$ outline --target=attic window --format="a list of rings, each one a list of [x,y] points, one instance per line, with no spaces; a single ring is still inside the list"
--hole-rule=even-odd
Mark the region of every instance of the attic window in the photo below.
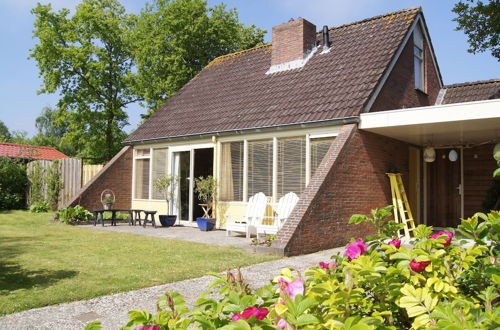
[[[425,92],[425,86],[424,81],[425,83],[424,68],[424,43],[422,33],[420,28],[418,24],[414,31],[414,70],[415,84],[415,88]]]

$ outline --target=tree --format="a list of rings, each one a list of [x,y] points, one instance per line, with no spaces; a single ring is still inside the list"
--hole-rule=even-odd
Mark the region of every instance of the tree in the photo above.
[[[458,25],[457,30],[463,30],[467,36],[470,47],[468,51],[472,53],[490,51],[494,57],[500,60],[500,48],[499,44],[500,32],[500,0],[494,0],[485,1],[476,0],[460,0],[451,10],[459,16],[453,19]]]
[[[31,138],[31,144],[36,145],[51,146],[61,151],[68,156],[74,156],[78,154],[80,150],[77,149],[78,146],[70,143],[64,138],[65,134],[69,133],[69,123],[65,114],[65,113],[50,107],[44,107],[40,115],[35,119],[35,125],[38,131],[36,135]]]
[[[4,122],[0,120],[0,142],[9,142],[10,138],[11,140],[11,135],[8,128],[7,127],[4,123]]]
[[[137,65],[140,94],[144,96],[148,106],[154,110],[175,93],[213,59],[219,56],[233,52],[253,47],[263,42],[263,37],[266,31],[258,28],[253,25],[246,27],[239,22],[237,13],[235,9],[227,10],[223,4],[209,8],[206,1],[200,0],[155,0],[152,5],[147,5],[138,18],[133,38],[135,42],[134,55]]]
[[[79,147],[81,156],[109,159],[121,148],[120,142],[126,136],[122,129],[127,123],[127,115],[124,110],[127,105],[142,99],[134,94],[135,83],[130,45],[128,36],[134,19],[132,15],[126,14],[123,6],[117,0],[84,0],[77,6],[73,16],[69,17],[70,12],[67,8],[53,13],[51,6],[38,4],[32,11],[35,17],[34,36],[39,40],[29,55],[36,60],[43,83],[39,93],[60,93],[61,98],[56,105],[59,119],[68,123],[67,130],[64,134],[63,140]],[[39,121],[38,125],[44,129],[45,123]]]

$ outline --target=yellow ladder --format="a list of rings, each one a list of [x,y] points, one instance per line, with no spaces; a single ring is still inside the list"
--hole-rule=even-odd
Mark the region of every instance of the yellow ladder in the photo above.
[[[394,218],[396,223],[400,223],[404,224],[404,233],[406,238],[410,238],[410,234],[415,228],[414,220],[411,212],[410,207],[404,187],[400,173],[386,173],[389,177],[391,186],[391,190],[392,198],[394,209]],[[400,236],[401,236],[400,230],[399,232]]]

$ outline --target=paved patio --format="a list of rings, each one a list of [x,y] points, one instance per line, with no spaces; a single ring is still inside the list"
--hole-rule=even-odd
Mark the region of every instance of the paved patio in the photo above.
[[[252,251],[251,240],[242,235],[238,236],[231,234],[231,236],[226,236],[226,230],[215,230],[206,232],[202,231],[196,227],[183,226],[163,227],[159,226],[156,229],[150,225],[145,228],[139,225],[131,226],[126,223],[118,223],[117,226],[112,226],[106,223],[104,227],[99,224],[97,226],[89,225],[82,226],[82,227],[100,230],[126,233],[149,236],[195,242],[221,246],[232,246],[239,247],[247,251]]]

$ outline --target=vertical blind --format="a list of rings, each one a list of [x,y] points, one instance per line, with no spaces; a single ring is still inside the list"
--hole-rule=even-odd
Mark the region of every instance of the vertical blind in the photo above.
[[[313,176],[316,170],[319,166],[335,137],[327,137],[329,138],[310,139],[311,157],[311,176]]]
[[[150,163],[150,159],[135,159],[135,199],[149,199],[149,183]]]
[[[272,196],[272,177],[273,155],[273,140],[265,140],[263,141],[248,141],[248,197],[252,196],[257,193],[262,192],[267,196]]]
[[[244,153],[243,142],[232,142],[230,143],[223,143],[221,146],[221,186],[220,199],[223,201],[243,201],[243,161]]]
[[[152,199],[163,199],[166,197],[154,188],[154,184],[156,180],[167,173],[167,148],[161,148],[159,149],[153,149],[153,161],[152,174],[153,194]]]
[[[306,150],[306,142],[305,137],[297,137],[293,138],[278,139],[278,143],[277,190],[278,195],[277,198],[280,198],[289,192],[293,192],[299,194],[302,192],[305,186],[305,180],[306,174],[305,170],[306,156],[305,158]]]

